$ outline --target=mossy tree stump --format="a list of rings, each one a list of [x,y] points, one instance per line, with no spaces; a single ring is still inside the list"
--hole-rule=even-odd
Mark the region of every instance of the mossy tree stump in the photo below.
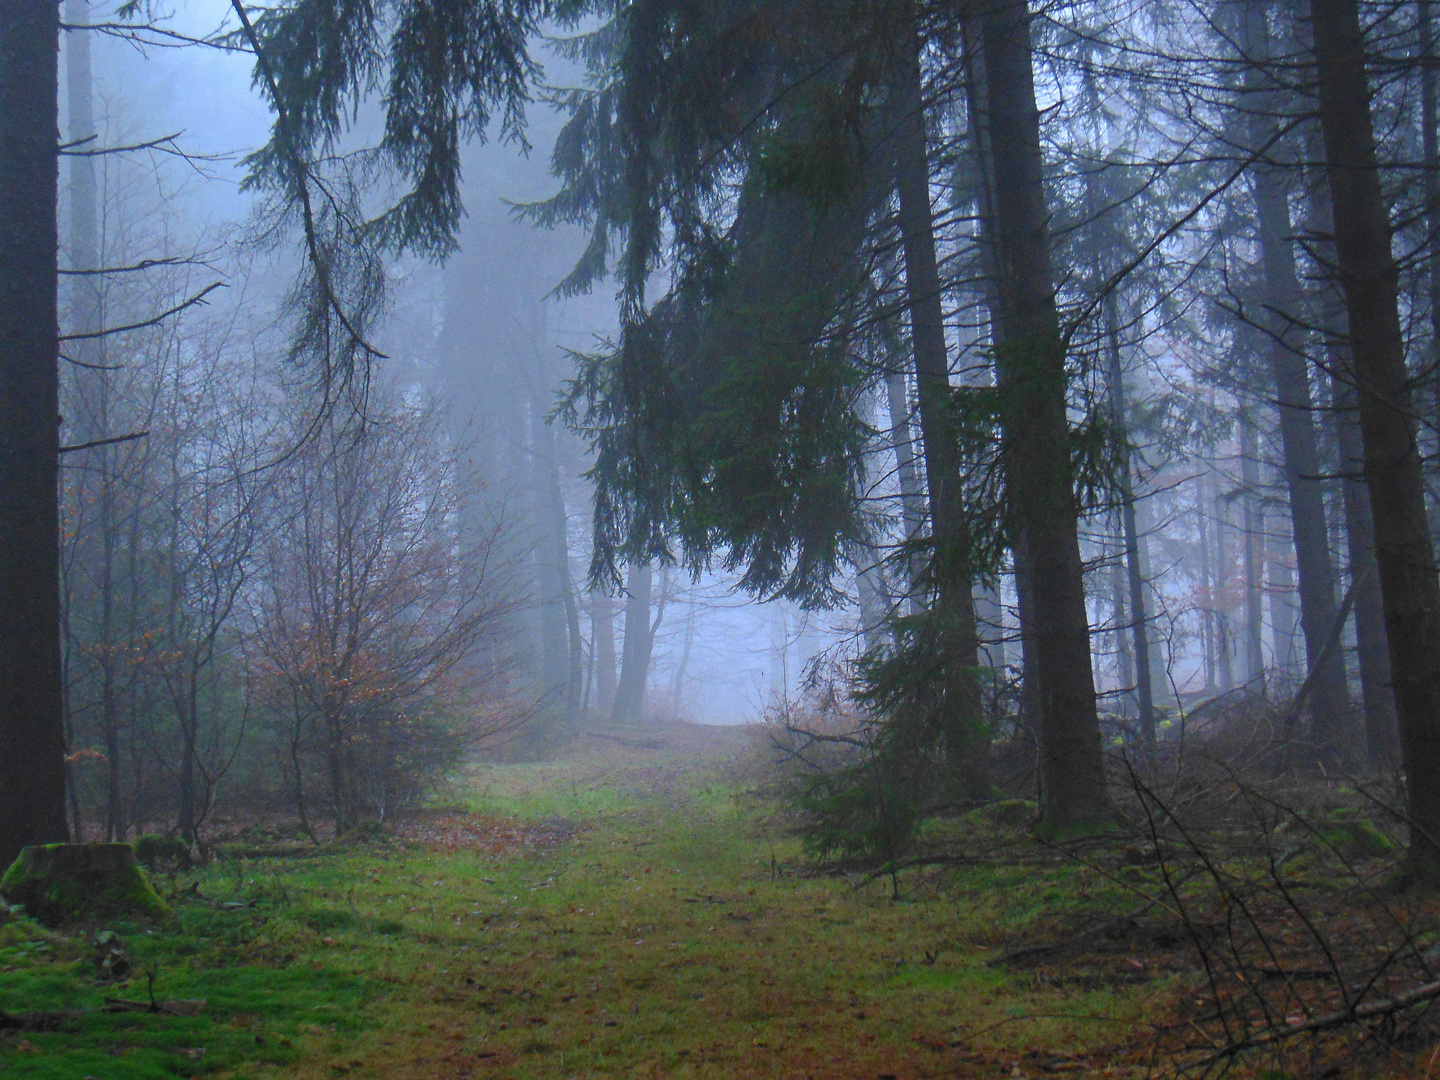
[[[162,920],[171,919],[171,912],[137,862],[133,847],[126,843],[82,843],[26,846],[0,880],[0,893],[9,903],[22,905],[28,915],[51,927],[70,921],[126,915]]]

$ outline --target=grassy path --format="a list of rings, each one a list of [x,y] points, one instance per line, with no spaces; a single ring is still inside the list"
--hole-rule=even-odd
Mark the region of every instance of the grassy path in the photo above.
[[[719,751],[616,748],[558,763],[477,769],[460,810],[411,827],[409,843],[373,843],[324,857],[219,862],[196,878],[198,897],[178,905],[185,928],[152,934],[121,926],[135,975],[126,987],[97,985],[87,939],[39,934],[23,921],[0,929],[0,1009],[85,1009],[76,1032],[9,1034],[0,1045],[0,1077],[119,1080],[180,1075],[415,1078],[727,1077],[900,1078],[1053,1074],[1130,1075],[1116,1046],[1131,1039],[1155,994],[1152,987],[1047,985],[1030,974],[988,969],[982,962],[1004,938],[1086,895],[1084,873],[1013,868],[918,884],[893,903],[888,885],[798,874],[799,850],[744,797]],[[154,973],[156,999],[205,999],[198,1017],[97,1013],[105,996],[144,1000],[146,970]]]

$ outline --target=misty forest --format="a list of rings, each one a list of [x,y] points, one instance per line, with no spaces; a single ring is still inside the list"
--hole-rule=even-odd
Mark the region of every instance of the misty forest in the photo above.
[[[0,0],[0,1077],[56,1080],[593,1078],[1430,1077],[1440,1068],[1440,54],[1431,0],[274,0]]]

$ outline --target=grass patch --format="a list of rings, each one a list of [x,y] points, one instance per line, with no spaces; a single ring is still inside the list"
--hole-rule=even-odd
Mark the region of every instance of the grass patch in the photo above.
[[[478,842],[378,842],[306,859],[264,858],[226,861],[174,879],[178,927],[153,931],[116,927],[133,969],[128,982],[99,984],[88,936],[56,935],[24,922],[0,928],[0,1010],[80,1010],[71,1032],[10,1034],[0,1040],[0,1076],[111,1080],[208,1075],[245,1080],[334,1077],[551,1077],[946,1076],[1015,1065],[1031,1051],[1060,1061],[1105,1054],[1163,1004],[1163,985],[1056,984],[983,965],[1002,940],[1055,929],[1124,894],[1122,888],[1075,866],[947,869],[906,873],[903,903],[891,902],[888,881],[810,874],[797,845],[731,777],[722,757],[608,748],[555,763],[476,767],[461,789],[465,805],[444,812],[485,819]],[[101,1012],[106,998],[146,1001],[150,974],[157,1000],[206,1000],[194,1016]],[[512,826],[559,821],[569,830],[558,845],[497,850],[494,838]]]

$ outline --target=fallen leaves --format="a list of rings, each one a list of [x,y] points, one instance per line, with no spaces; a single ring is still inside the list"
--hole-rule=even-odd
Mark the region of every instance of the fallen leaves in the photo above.
[[[415,814],[397,824],[395,834],[398,839],[419,845],[429,851],[446,854],[465,853],[484,854],[499,857],[521,854],[535,855],[555,850],[574,834],[575,829],[567,823],[551,822],[541,823],[527,822],[517,819],[447,811]]]

